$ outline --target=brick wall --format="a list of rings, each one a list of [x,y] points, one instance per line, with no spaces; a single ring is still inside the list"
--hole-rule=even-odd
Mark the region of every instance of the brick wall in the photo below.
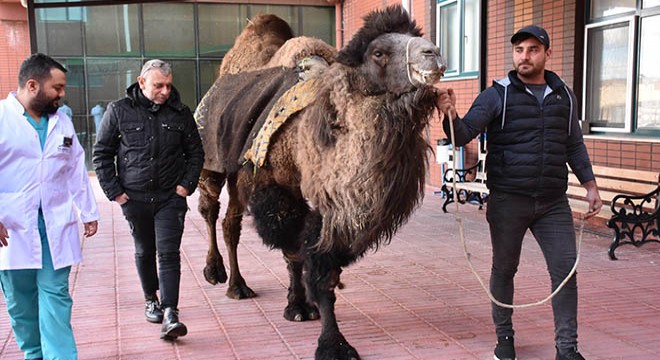
[[[4,99],[9,92],[17,90],[17,84],[18,70],[22,62],[30,53],[30,43],[27,19],[27,10],[23,8],[17,3],[0,3],[0,35],[2,39],[0,43],[0,82],[0,98]]]
[[[348,43],[352,37],[363,24],[363,17],[373,10],[382,9],[390,5],[400,5],[402,4],[401,0],[346,0],[343,5],[344,29],[344,44]],[[425,13],[424,0],[414,0],[412,5],[413,17],[422,28],[424,24]]]
[[[618,168],[624,168],[660,172],[660,142],[656,141],[631,140],[623,139],[610,139],[598,138],[586,138],[585,142],[593,164]]]

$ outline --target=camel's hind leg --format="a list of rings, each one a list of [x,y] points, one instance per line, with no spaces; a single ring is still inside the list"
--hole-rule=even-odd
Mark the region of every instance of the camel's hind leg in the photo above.
[[[246,203],[240,195],[236,174],[231,174],[228,178],[227,188],[229,195],[229,201],[224,219],[222,223],[224,239],[227,248],[230,266],[230,276],[226,296],[230,298],[237,299],[250,298],[256,296],[255,292],[247,285],[240,272],[237,256],[237,248],[239,243],[241,230],[241,225],[243,214],[246,209]]]
[[[305,288],[302,279],[303,267],[304,263],[296,256],[289,256],[285,253],[284,257],[287,262],[287,268],[289,272],[289,276],[290,284],[288,290],[287,299],[288,303],[284,311],[284,318],[290,321],[298,321],[315,320],[319,318],[319,313],[317,307],[309,302],[307,299]]]
[[[227,281],[227,276],[222,257],[219,251],[217,243],[217,238],[216,225],[220,209],[219,196],[226,179],[225,174],[219,173],[204,169],[201,173],[198,187],[200,192],[198,210],[206,222],[209,244],[204,271],[205,279],[215,286],[218,282],[223,283]]]

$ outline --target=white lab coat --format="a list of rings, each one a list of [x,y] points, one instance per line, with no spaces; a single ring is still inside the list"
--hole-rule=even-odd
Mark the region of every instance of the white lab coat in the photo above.
[[[0,247],[0,270],[21,269],[39,269],[42,265],[42,248],[37,225],[38,209],[41,202],[54,269],[58,269],[76,264],[82,260],[82,254],[78,216],[83,223],[100,219],[94,194],[89,181],[84,159],[84,151],[79,142],[71,119],[59,111],[49,116],[48,132],[43,151],[36,131],[23,116],[25,110],[15,97],[12,92],[0,103],[0,221],[9,231],[8,247]]]

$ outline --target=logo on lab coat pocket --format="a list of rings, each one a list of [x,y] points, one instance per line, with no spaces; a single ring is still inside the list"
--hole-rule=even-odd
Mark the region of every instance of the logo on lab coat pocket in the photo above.
[[[62,142],[58,147],[58,151],[66,153],[70,153],[71,151],[72,146],[73,142],[73,137],[71,136],[63,136],[63,138]]]

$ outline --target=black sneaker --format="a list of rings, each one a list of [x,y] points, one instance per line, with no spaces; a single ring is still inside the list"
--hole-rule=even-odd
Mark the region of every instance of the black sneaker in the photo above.
[[[163,312],[161,308],[160,304],[157,298],[153,298],[145,300],[145,316],[147,321],[153,323],[162,323],[163,319]]]
[[[516,355],[514,345],[514,338],[511,336],[505,336],[503,337],[498,337],[498,342],[495,348],[494,353],[494,360],[516,360]]]
[[[578,352],[576,347],[574,347],[564,352],[560,352],[558,348],[557,348],[555,360],[585,360],[585,358]]]

